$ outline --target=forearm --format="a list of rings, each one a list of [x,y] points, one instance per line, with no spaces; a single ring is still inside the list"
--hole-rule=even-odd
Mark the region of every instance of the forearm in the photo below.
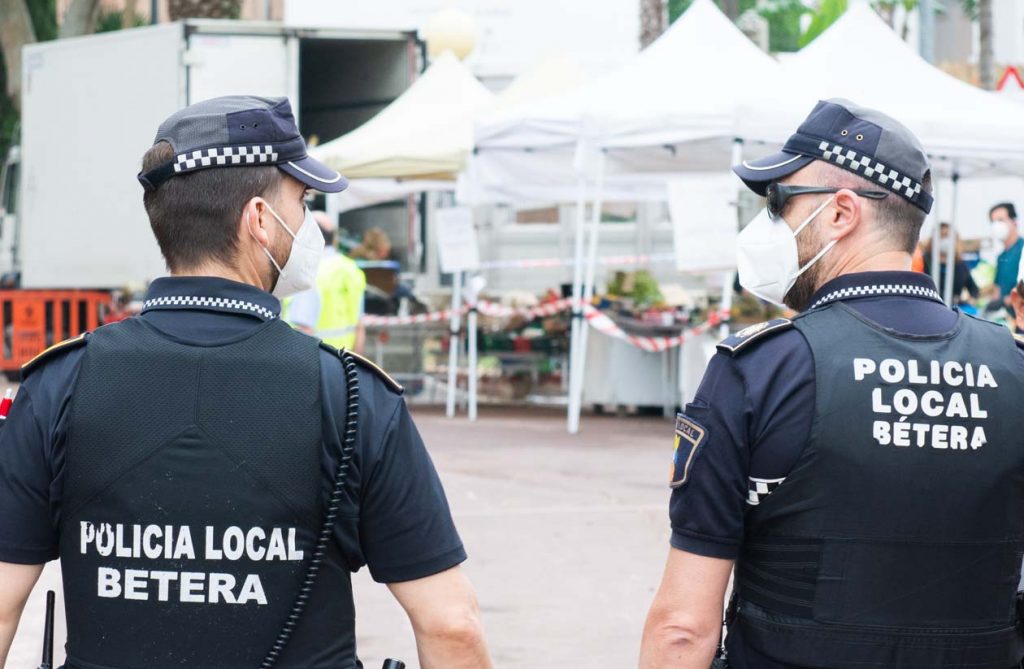
[[[492,664],[484,637],[483,628],[478,616],[473,613],[460,621],[450,621],[442,628],[430,631],[416,631],[416,643],[421,669],[491,669]]]
[[[643,636],[639,665],[640,669],[708,669],[711,665],[719,639],[717,635],[696,635],[684,626],[672,624],[669,620],[656,620],[653,616],[648,619]]]
[[[18,626],[18,619],[5,619],[0,621],[0,669],[6,666],[7,659],[14,636]]]
[[[25,565],[0,562],[0,669],[6,666],[7,659],[26,601],[42,570],[42,565]]]

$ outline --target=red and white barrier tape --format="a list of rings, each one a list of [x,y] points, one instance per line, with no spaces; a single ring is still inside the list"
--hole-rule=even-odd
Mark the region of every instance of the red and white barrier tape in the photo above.
[[[479,269],[483,270],[496,269],[509,269],[570,267],[575,264],[573,258],[543,258],[541,259],[517,259],[484,261],[480,263]],[[597,265],[611,265],[626,266],[650,263],[661,263],[674,262],[675,258],[674,254],[668,253],[661,254],[608,256],[597,258]]]
[[[393,316],[363,315],[361,321],[364,325],[373,327],[390,326],[401,326],[436,322],[449,321],[455,310],[451,309],[446,310],[405,316]],[[465,314],[469,307],[464,307],[458,311],[461,314]]]
[[[584,307],[585,318],[590,325],[603,334],[620,339],[636,347],[649,352],[661,352],[681,345],[687,338],[703,334],[722,323],[727,316],[727,312],[713,312],[707,321],[686,330],[675,336],[667,337],[647,337],[628,334],[609,317],[598,309],[588,305]]]
[[[706,321],[671,337],[648,337],[628,334],[608,316],[592,305],[584,305],[584,317],[589,324],[603,334],[620,339],[647,352],[660,352],[681,345],[687,338],[703,334],[720,325],[728,318],[728,312],[713,312]],[[528,308],[505,307],[488,302],[478,302],[477,309],[482,314],[494,317],[503,317],[518,315],[528,318],[548,316],[570,309],[572,305],[571,297],[557,301]],[[401,326],[446,321],[450,320],[454,310],[446,310],[407,316],[384,316],[364,315],[362,322],[368,326]],[[467,305],[458,311],[463,315],[470,309]]]

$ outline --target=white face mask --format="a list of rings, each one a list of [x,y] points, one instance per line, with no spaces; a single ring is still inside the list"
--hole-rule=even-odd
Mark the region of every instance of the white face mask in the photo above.
[[[1010,231],[1010,227],[1008,223],[998,219],[991,224],[991,234],[993,239],[1000,244],[1005,244],[1005,240],[1009,235]]]
[[[297,233],[293,233],[271,207],[267,205],[268,210],[293,239],[291,250],[285,265],[281,267],[267,248],[262,249],[279,273],[278,279],[272,291],[273,295],[281,299],[314,287],[318,268],[325,245],[324,237],[310,210],[306,207],[304,219]]]
[[[772,221],[765,208],[739,233],[737,248],[738,271],[740,284],[747,290],[760,298],[784,307],[784,299],[800,275],[810,268],[836,244],[837,240],[830,241],[818,254],[802,267],[799,266],[799,254],[796,236],[817,217],[835,197],[830,197],[818,207],[793,232],[782,218]]]

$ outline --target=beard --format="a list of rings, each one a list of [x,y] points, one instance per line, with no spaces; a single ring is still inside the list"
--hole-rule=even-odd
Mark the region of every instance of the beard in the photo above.
[[[282,235],[285,239],[277,239],[272,245],[271,253],[275,261],[279,264],[282,269],[284,268],[290,255],[291,249],[291,239],[286,235]],[[271,288],[269,292],[274,290],[280,277],[280,272],[268,257],[267,262]]]
[[[787,293],[783,301],[786,306],[798,312],[803,312],[811,306],[810,302],[815,293],[820,286],[820,280],[824,273],[823,257],[801,274]],[[798,239],[798,250],[799,266],[803,267],[815,257],[824,247],[829,242],[817,234],[806,234],[814,229],[812,225],[804,231],[807,238],[802,244]]]

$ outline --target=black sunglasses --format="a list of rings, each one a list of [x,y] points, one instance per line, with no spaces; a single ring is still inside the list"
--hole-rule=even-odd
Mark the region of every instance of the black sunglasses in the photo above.
[[[840,190],[848,190],[860,196],[878,200],[884,199],[890,193],[882,191],[853,189],[845,189],[830,187],[801,186],[776,183],[770,183],[766,191],[767,211],[771,220],[775,220],[780,217],[788,200],[796,195],[813,194],[836,193]]]

